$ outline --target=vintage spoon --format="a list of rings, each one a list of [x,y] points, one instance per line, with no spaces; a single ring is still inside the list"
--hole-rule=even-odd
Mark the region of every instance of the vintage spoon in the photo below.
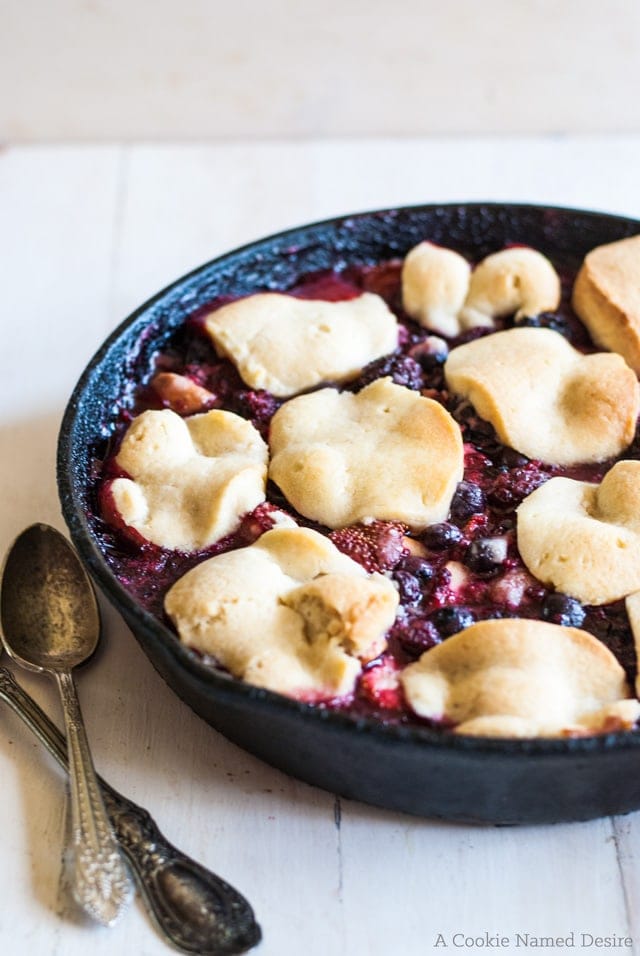
[[[113,924],[131,899],[132,886],[108,817],[97,781],[71,671],[94,653],[100,634],[100,621],[97,603],[90,581],[74,550],[60,533],[47,525],[35,524],[28,528],[16,539],[7,556],[3,573],[0,606],[2,641],[11,658],[28,669],[54,675],[61,695],[66,726],[71,787],[72,857],[72,892],[79,905],[94,919],[105,925]]]
[[[109,815],[121,846],[126,854],[147,909],[165,939],[179,950],[204,956],[236,956],[257,945],[262,936],[249,902],[230,885],[169,843],[147,811],[113,789],[103,780],[98,777]],[[0,696],[36,735],[63,768],[68,771],[67,751],[64,737],[29,694],[22,689],[8,669],[0,666]]]

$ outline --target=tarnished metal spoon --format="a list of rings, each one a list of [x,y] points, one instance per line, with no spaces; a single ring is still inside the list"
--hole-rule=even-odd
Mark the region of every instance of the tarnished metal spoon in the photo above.
[[[122,848],[127,856],[146,907],[163,938],[178,950],[203,956],[238,956],[260,943],[261,933],[250,904],[242,895],[225,881],[177,849],[165,838],[148,812],[98,778],[109,815]],[[67,750],[64,737],[32,698],[21,688],[7,668],[0,666],[0,697],[29,726],[64,769],[68,770]]]
[[[95,595],[89,579],[74,550],[60,533],[47,525],[34,524],[16,539],[7,556],[3,573],[0,612],[2,641],[11,658],[29,670],[51,674],[56,680],[61,696],[65,718],[71,786],[72,858],[72,892],[79,905],[94,919],[105,925],[113,925],[131,898],[132,885],[111,826],[97,781],[71,671],[94,653],[100,634],[100,619]]]

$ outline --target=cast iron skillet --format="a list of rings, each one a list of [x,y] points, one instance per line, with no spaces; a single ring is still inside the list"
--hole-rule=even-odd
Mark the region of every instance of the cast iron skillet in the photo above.
[[[633,732],[563,740],[505,740],[443,736],[423,728],[389,727],[318,709],[242,683],[204,666],[165,626],[141,608],[114,577],[87,523],[89,451],[109,434],[112,404],[127,386],[131,356],[143,347],[150,355],[193,310],[220,295],[289,289],[305,273],[328,268],[341,261],[360,265],[403,255],[425,237],[479,258],[509,243],[524,243],[576,266],[593,246],[640,233],[640,221],[568,209],[524,205],[458,204],[421,206],[361,214],[305,226],[255,242],[207,264],[169,286],[134,312],[110,337],[89,364],[72,395],[62,423],[58,452],[58,481],[63,513],[74,543],[96,581],[121,614],[163,678],[193,710],[237,744],[287,773],[346,797],[414,814],[468,822],[525,823],[579,820],[640,808],[640,734]]]

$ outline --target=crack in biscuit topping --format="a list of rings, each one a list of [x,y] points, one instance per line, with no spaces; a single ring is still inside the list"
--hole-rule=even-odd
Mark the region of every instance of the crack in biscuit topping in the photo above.
[[[327,537],[306,528],[268,530],[251,546],[215,556],[193,568],[172,587],[165,598],[165,608],[184,644],[212,657],[234,675],[255,685],[310,700],[328,699],[351,692],[364,663],[379,656],[386,647],[385,633],[393,622],[398,604],[398,592],[387,578],[379,574],[368,575],[361,566],[340,552]]]

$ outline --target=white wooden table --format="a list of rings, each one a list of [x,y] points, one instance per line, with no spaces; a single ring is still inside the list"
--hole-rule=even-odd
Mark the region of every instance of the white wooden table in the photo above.
[[[355,210],[434,200],[509,199],[576,205],[640,216],[640,137],[607,138],[473,139],[196,145],[5,148],[0,156],[0,548],[4,551],[21,528],[38,519],[62,527],[53,475],[56,434],[64,403],[84,365],[110,329],[147,296],[192,267],[243,242],[297,223]],[[168,837],[242,890],[253,903],[264,931],[263,956],[423,956],[441,951],[439,933],[452,951],[485,952],[492,948],[463,941],[488,932],[511,940],[497,951],[521,953],[516,936],[573,937],[576,952],[599,951],[591,936],[631,936],[640,955],[640,814],[579,824],[519,829],[447,825],[376,810],[303,785],[240,751],[192,714],[165,686],[115,613],[104,604],[105,636],[98,659],[77,677],[97,767],[111,783],[150,810]],[[33,956],[122,953],[143,956],[167,952],[138,904],[110,931],[87,924],[73,911],[60,875],[67,817],[66,784],[61,772],[21,723],[4,707],[0,717],[0,952]],[[17,676],[59,723],[60,714],[53,684],[22,672]]]

